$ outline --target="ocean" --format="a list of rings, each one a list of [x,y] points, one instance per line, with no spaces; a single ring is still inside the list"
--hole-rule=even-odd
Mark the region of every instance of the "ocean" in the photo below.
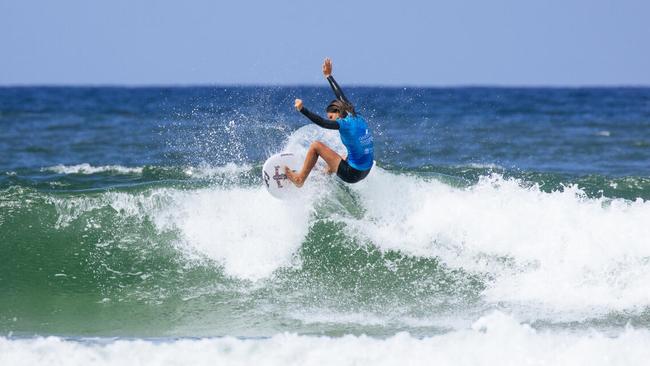
[[[403,88],[343,87],[374,133],[376,164],[366,180],[351,186],[323,173],[320,163],[295,200],[275,200],[262,185],[261,168],[268,155],[287,150],[303,156],[311,141],[320,140],[343,153],[337,132],[320,129],[293,109],[293,100],[300,97],[311,111],[322,112],[333,96],[328,87],[4,87],[0,88],[0,365],[119,365],[126,364],[397,365],[641,365],[650,358],[650,88]]]

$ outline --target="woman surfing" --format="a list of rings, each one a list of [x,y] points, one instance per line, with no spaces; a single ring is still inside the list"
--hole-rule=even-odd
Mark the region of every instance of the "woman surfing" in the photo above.
[[[305,108],[301,99],[295,99],[295,108],[317,125],[327,129],[339,130],[341,140],[347,151],[347,156],[342,156],[320,141],[314,141],[308,149],[304,163],[299,172],[294,172],[285,166],[285,172],[288,179],[298,187],[302,187],[311,171],[320,157],[328,164],[328,173],[336,173],[345,183],[357,183],[367,176],[373,165],[374,151],[372,134],[364,118],[355,112],[354,107],[345,96],[332,75],[332,61],[326,57],[321,70],[328,81],[336,97],[326,108],[327,120]]]

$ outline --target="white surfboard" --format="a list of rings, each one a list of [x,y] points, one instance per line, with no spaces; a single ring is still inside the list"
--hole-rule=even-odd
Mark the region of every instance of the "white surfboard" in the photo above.
[[[288,152],[285,152],[273,155],[267,159],[263,166],[262,173],[263,182],[270,194],[279,199],[286,199],[296,194],[298,189],[286,176],[285,171],[285,167],[288,167],[293,170],[298,171],[301,167],[301,163],[295,154]]]

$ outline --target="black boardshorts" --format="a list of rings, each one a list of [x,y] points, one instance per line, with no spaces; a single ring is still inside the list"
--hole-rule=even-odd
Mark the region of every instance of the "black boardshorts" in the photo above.
[[[341,160],[337,170],[337,176],[341,178],[344,182],[349,183],[356,183],[360,181],[366,177],[369,173],[371,169],[366,170],[364,171],[358,170],[352,167],[348,164],[347,160]]]

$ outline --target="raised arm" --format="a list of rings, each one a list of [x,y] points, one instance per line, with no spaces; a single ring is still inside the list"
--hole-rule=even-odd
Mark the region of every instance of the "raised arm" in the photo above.
[[[340,127],[337,121],[325,119],[318,115],[308,110],[308,109],[304,107],[299,111],[313,122],[321,127],[328,129],[338,130]]]
[[[336,98],[346,103],[351,104],[342,91],[340,87],[331,74],[332,70],[332,62],[330,58],[326,58],[323,64],[322,69],[324,75],[328,81],[333,91],[336,96]]]
[[[302,100],[296,98],[295,104],[295,108],[308,118],[314,123],[324,128],[337,130],[339,129],[339,125],[337,121],[333,121],[331,120],[325,119],[314,113],[313,113],[303,106]]]

